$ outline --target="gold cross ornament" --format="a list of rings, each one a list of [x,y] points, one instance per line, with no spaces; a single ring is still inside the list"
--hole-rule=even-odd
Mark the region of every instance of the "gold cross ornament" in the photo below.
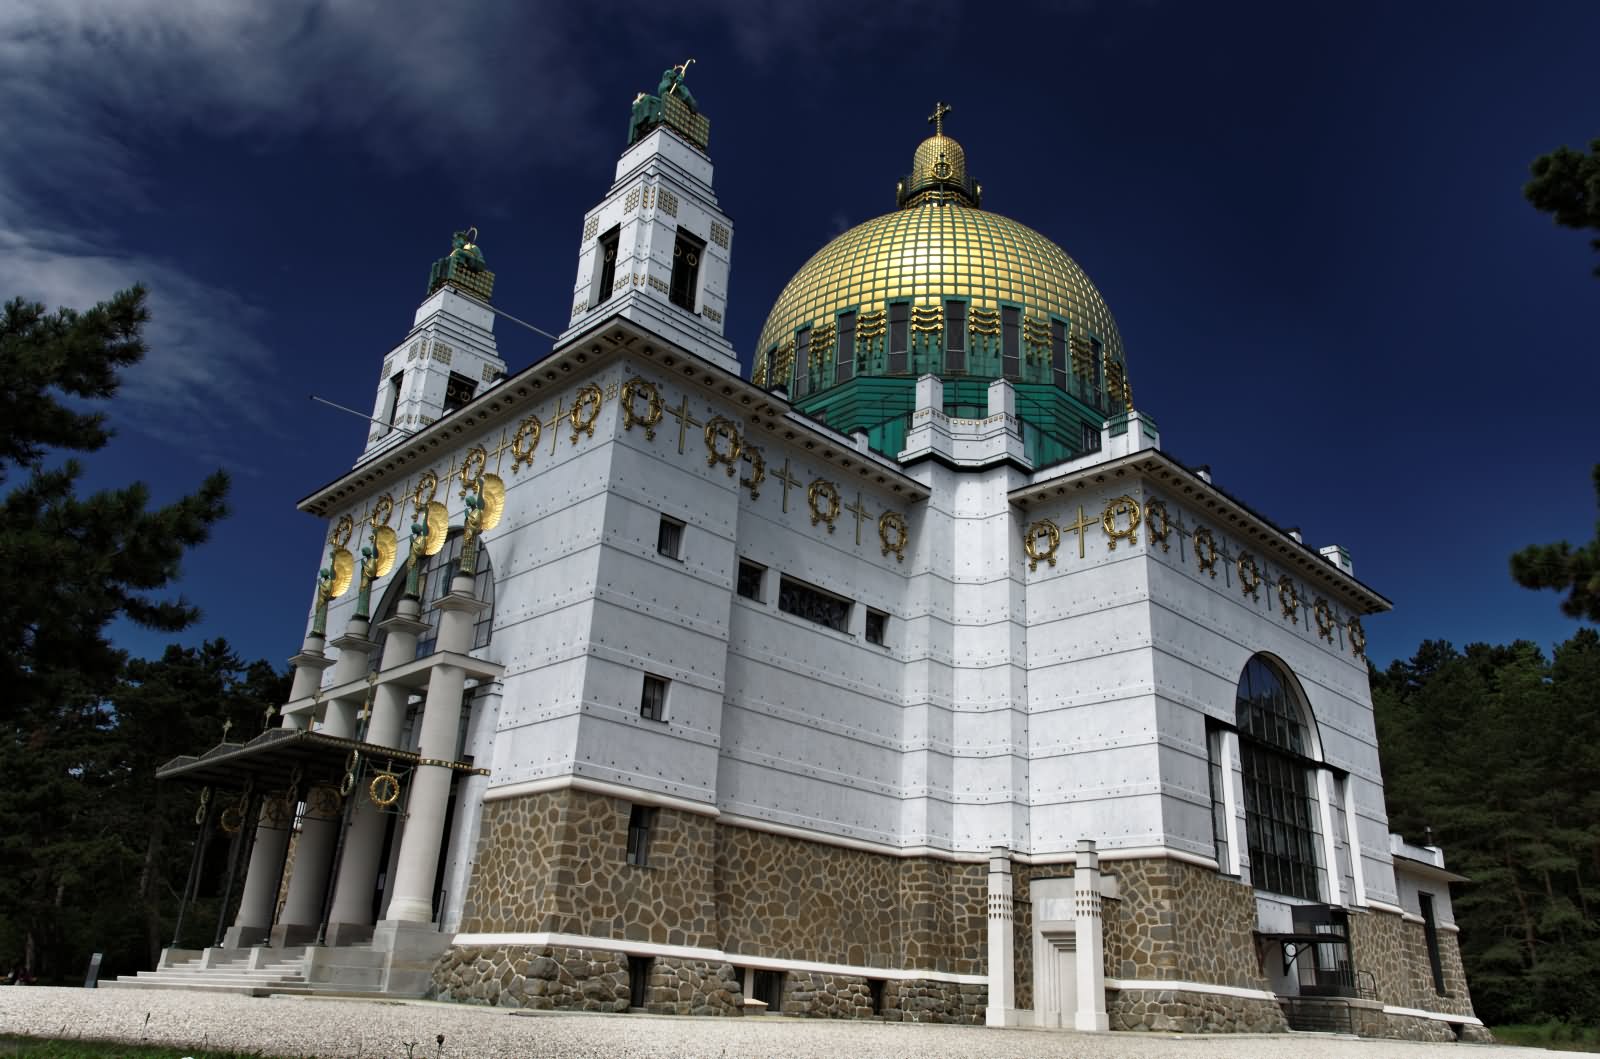
[[[782,511],[787,514],[789,491],[791,487],[796,487],[802,484],[802,480],[792,475],[789,459],[787,457],[781,469],[772,474],[775,479],[783,482]]]
[[[1080,559],[1085,558],[1085,547],[1084,530],[1101,524],[1099,519],[1086,519],[1081,504],[1078,510],[1078,517],[1076,523],[1064,524],[1060,527],[1064,531],[1074,531],[1078,532]]]
[[[685,440],[688,427],[704,425],[699,421],[694,419],[689,411],[689,400],[685,395],[679,408],[666,408],[667,412],[675,416],[679,421],[678,453],[683,454],[685,450]]]

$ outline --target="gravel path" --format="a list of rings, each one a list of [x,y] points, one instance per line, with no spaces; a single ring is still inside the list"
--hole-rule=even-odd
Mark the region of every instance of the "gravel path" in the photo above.
[[[1324,1057],[1425,1059],[1453,1054],[1482,1059],[1524,1059],[1561,1053],[1498,1046],[1434,1045],[1313,1035],[1262,1036],[1086,1035],[1062,1031],[1000,1030],[975,1027],[767,1018],[744,1019],[572,1014],[526,1015],[490,1008],[438,1003],[240,996],[177,991],[13,987],[0,989],[0,1034],[116,1039],[165,1045],[261,1051],[270,1055],[401,1059],[416,1040],[415,1059],[526,1059],[530,1057],[655,1059],[659,1057],[781,1057],[785,1059],[923,1059],[927,1057],[1002,1059],[1320,1059]],[[446,1035],[442,1051],[435,1043],[440,1033]]]

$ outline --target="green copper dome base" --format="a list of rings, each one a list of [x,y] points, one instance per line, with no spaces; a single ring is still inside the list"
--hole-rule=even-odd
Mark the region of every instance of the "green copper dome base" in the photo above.
[[[916,378],[909,376],[862,376],[795,401],[795,408],[845,434],[865,431],[872,450],[893,459],[903,450],[915,407]],[[1047,383],[1014,382],[1017,416],[1027,459],[1037,468],[1076,458],[1099,449],[1102,423],[1120,416],[1121,409],[1101,411]],[[955,420],[981,420],[988,417],[988,398],[991,379],[966,376],[942,376],[945,414]]]

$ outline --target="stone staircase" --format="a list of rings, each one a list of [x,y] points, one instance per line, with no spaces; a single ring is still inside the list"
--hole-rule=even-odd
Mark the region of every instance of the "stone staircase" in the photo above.
[[[389,997],[414,997],[422,995],[421,990],[403,988],[388,990],[389,953],[366,946],[274,948],[259,946],[246,949],[164,950],[157,969],[101,983],[101,988],[185,989],[263,997],[273,994]]]

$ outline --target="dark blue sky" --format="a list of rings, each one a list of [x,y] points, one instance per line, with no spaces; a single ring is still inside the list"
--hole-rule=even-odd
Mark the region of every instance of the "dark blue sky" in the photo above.
[[[192,0],[17,0],[0,12],[0,93],[8,110],[0,160],[0,291],[83,306],[139,278],[152,288],[154,350],[112,408],[121,436],[90,463],[95,483],[147,479],[159,499],[177,497],[218,465],[235,475],[234,516],[185,565],[182,591],[206,613],[188,640],[225,634],[247,656],[287,657],[303,633],[324,529],[293,502],[351,465],[365,434],[361,422],[309,402],[308,393],[366,409],[384,356],[403,335],[452,229],[477,224],[502,308],[555,332],[566,326],[583,213],[607,191],[635,92],[653,89],[663,66],[695,56],[689,81],[711,121],[717,192],[735,224],[729,334],[746,359],[775,294],[813,252],[844,228],[886,211],[935,101],[944,99],[988,206],[1058,241],[1103,291],[1125,337],[1136,403],[1160,422],[1165,447],[1274,520],[1352,551],[1358,576],[1395,601],[1395,613],[1367,622],[1375,660],[1409,655],[1421,639],[1557,642],[1574,632],[1553,594],[1522,591],[1506,575],[1507,554],[1527,543],[1590,537],[1597,519],[1588,470],[1600,457],[1596,404],[1600,285],[1585,238],[1525,206],[1519,191],[1535,154],[1600,136],[1600,5],[1060,3],[1030,5],[689,0],[669,5],[439,4],[417,0],[213,4]],[[548,351],[548,342],[501,321],[501,349],[514,371]],[[121,629],[130,650],[156,652],[167,638]]]

